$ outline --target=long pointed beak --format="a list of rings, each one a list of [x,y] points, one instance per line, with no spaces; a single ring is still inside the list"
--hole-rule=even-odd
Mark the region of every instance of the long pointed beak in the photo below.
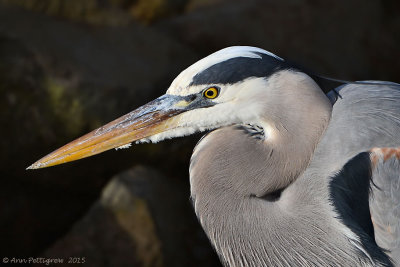
[[[184,97],[169,95],[164,95],[137,109],[97,129],[71,142],[42,158],[26,169],[35,169],[47,167],[72,161],[95,155],[110,149],[126,145],[132,142],[157,134],[176,127],[179,121],[177,115],[187,110],[185,108],[189,103]]]

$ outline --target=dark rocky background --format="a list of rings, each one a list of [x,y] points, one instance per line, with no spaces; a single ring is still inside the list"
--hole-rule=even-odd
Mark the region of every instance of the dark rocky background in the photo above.
[[[336,78],[354,80],[374,79],[400,82],[400,3],[396,0],[318,1],[314,0],[33,0],[0,0],[0,152],[0,256],[12,258],[44,257],[53,258],[85,257],[86,266],[220,266],[217,257],[211,248],[196,219],[189,198],[188,165],[191,152],[198,136],[152,144],[136,145],[126,150],[112,151],[73,163],[41,170],[25,171],[26,167],[41,157],[84,133],[128,112],[165,92],[173,78],[184,68],[212,52],[230,45],[247,45],[258,46],[295,61],[319,73]]]

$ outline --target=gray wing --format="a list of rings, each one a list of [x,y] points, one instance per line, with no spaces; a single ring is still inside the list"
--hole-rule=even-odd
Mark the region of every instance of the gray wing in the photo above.
[[[382,248],[387,250],[387,254],[391,257],[394,262],[395,266],[400,266],[400,148],[375,148],[371,150],[372,172],[372,180],[370,200],[369,199],[371,216],[374,229],[376,243]]]
[[[396,147],[400,145],[400,85],[394,83],[371,81],[363,83],[348,84],[335,89],[337,93],[333,94],[332,102],[334,103],[331,120],[325,135],[318,146],[312,163],[325,177],[330,177],[341,170],[342,166],[348,165],[347,170],[331,181],[332,193],[339,193],[339,198],[336,202],[336,209],[342,213],[342,217],[347,226],[356,233],[358,227],[358,234],[367,247],[373,247],[368,252],[373,253],[377,251],[365,236],[365,234],[372,238],[374,234],[376,242],[393,260],[396,266],[400,266],[400,212],[399,208],[400,198],[399,180],[400,172],[400,164],[398,158],[400,154],[396,149],[381,149],[385,147]],[[363,194],[365,188],[359,186],[366,180],[365,176],[372,180],[375,185],[369,183],[372,192],[364,199],[360,200],[358,196]],[[370,150],[375,147],[371,152],[371,161],[368,157],[368,162],[363,162],[361,157],[352,162],[348,162],[361,153]],[[341,186],[350,183],[356,192],[355,196],[348,197],[348,188],[339,189],[335,184]],[[372,163],[374,165],[371,169],[372,173],[361,173],[364,177],[355,178],[360,171]],[[364,215],[365,201],[369,201],[370,207]],[[350,206],[350,208],[343,207],[344,204]],[[362,215],[358,222],[356,217]],[[346,203],[350,199],[351,203]]]

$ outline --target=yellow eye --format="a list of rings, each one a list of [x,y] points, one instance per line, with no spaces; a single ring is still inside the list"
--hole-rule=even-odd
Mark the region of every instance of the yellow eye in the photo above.
[[[213,99],[217,97],[219,94],[219,89],[216,87],[211,87],[207,89],[203,92],[203,96],[209,99]]]

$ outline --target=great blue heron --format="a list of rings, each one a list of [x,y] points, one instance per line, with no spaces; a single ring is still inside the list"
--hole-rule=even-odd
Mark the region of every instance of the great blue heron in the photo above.
[[[211,130],[195,147],[190,164],[191,195],[198,218],[223,263],[230,266],[400,266],[400,148],[400,84],[376,81],[345,83],[326,96],[324,91],[331,89],[323,85],[324,79],[303,71],[270,52],[255,47],[229,47],[204,58],[182,72],[172,83],[166,94],[126,115],[64,146],[33,164],[30,168],[42,168],[90,156],[115,147],[125,147],[131,142],[157,142],[161,140]]]

